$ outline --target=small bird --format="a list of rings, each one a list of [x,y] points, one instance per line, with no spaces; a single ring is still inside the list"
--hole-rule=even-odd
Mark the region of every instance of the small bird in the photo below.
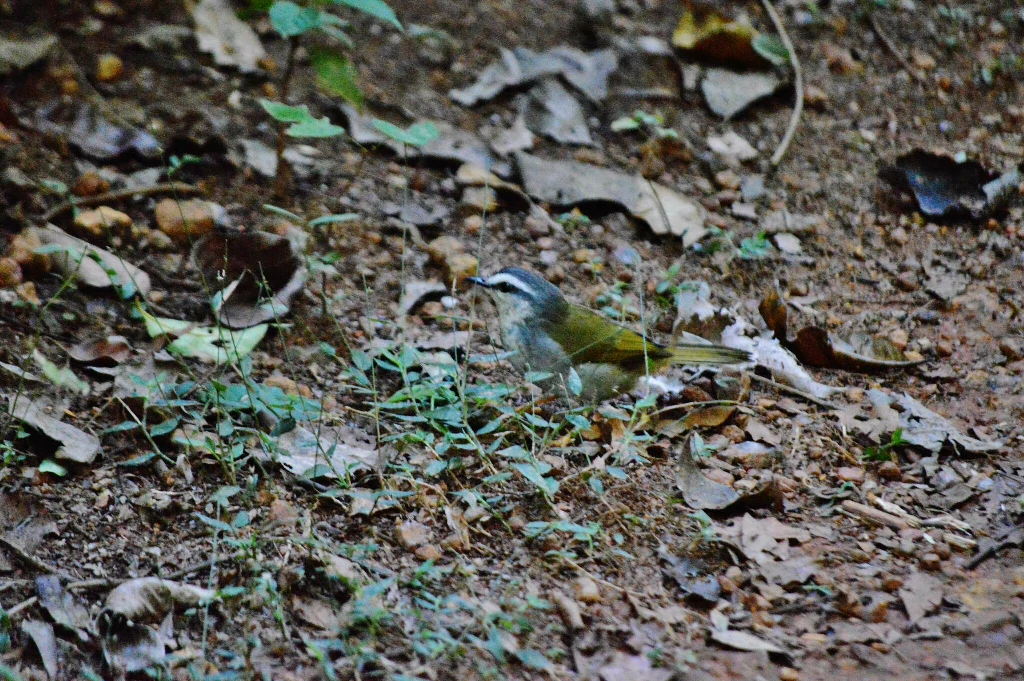
[[[520,268],[508,267],[486,278],[470,277],[469,281],[488,290],[497,309],[502,340],[505,350],[512,353],[510,360],[520,372],[532,371],[552,374],[550,378],[540,382],[542,388],[569,396],[571,370],[575,370],[582,385],[578,398],[586,402],[596,403],[631,390],[640,376],[677,364],[733,364],[750,360],[748,352],[718,345],[686,344],[669,347],[659,344],[586,308],[568,302],[556,287],[538,275]]]

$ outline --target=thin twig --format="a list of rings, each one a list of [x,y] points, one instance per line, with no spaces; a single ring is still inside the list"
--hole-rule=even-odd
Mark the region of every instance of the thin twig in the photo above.
[[[802,69],[791,40],[780,17],[769,0],[762,0],[763,4],[773,23],[788,54],[794,72],[795,88],[795,105],[786,131],[783,138],[771,159],[771,163],[774,167],[779,165],[797,129],[803,109],[804,91]]]
[[[877,21],[873,12],[868,12],[867,16],[869,24],[879,38],[883,45],[897,60],[906,72],[919,83],[924,84],[924,79],[903,54],[895,45],[889,37],[883,30]]]
[[[581,572],[588,577],[616,591],[640,598],[648,598],[647,595],[622,587],[601,578],[593,574],[571,559],[561,556],[562,560],[570,566]]]
[[[822,399],[818,398],[811,394],[793,387],[778,382],[772,379],[751,373],[749,375],[752,381],[760,383],[771,387],[781,392],[795,396],[812,403],[830,409],[836,409],[837,405]]]
[[[5,537],[0,536],[0,544],[16,556],[21,561],[45,573],[57,575],[68,578],[67,574],[53,567],[41,560],[31,555],[20,546]]]
[[[195,194],[201,191],[198,187],[182,182],[168,182],[141,188],[127,189],[108,192],[94,196],[78,198],[68,202],[64,202],[46,212],[40,219],[44,222],[50,222],[55,217],[72,208],[85,207],[126,200],[138,197],[152,196],[162,194]]]
[[[95,579],[70,582],[64,587],[68,591],[84,590],[102,588],[112,588],[136,578],[106,578],[104,579]],[[230,556],[221,556],[217,558],[212,558],[195,565],[159,577],[166,580],[177,580],[191,573],[209,568],[230,558]],[[5,610],[7,616],[12,616],[33,605],[38,602],[38,596],[33,596]],[[0,537],[0,542],[4,542],[4,546],[8,546],[7,540]]]

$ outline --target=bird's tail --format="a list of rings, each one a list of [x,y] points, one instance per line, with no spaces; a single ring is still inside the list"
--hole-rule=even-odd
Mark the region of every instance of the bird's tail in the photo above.
[[[749,361],[751,357],[747,351],[727,347],[719,345],[682,344],[667,348],[672,353],[667,363],[672,364],[735,364]]]

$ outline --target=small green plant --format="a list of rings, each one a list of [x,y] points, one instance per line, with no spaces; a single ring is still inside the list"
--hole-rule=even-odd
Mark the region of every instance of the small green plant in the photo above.
[[[779,38],[770,34],[760,34],[751,41],[752,48],[761,56],[776,66],[787,66],[790,62],[790,56],[788,51],[785,46]],[[816,18],[813,12],[811,16]]]
[[[686,281],[680,280],[680,273],[681,267],[679,263],[674,263],[661,276],[655,285],[655,300],[660,306],[675,309],[679,295],[688,292],[695,292],[699,290],[701,283],[697,281]]]
[[[166,173],[168,180],[172,178],[183,169],[187,166],[197,164],[201,162],[201,158],[190,154],[186,154],[181,156],[171,155],[167,160],[168,163]]]
[[[738,252],[739,257],[744,260],[752,260],[761,259],[767,256],[772,249],[771,243],[768,240],[765,232],[761,232],[752,237],[742,239],[740,245]]]
[[[877,447],[873,446],[866,447],[862,456],[862,460],[867,461],[876,461],[883,462],[892,460],[893,450],[897,447],[902,447],[911,443],[904,439],[902,429],[897,428],[891,435],[889,442]]]
[[[696,460],[710,457],[714,452],[720,448],[720,445],[713,445],[706,443],[700,435],[695,432],[692,436],[690,443],[690,452],[692,457]]]
[[[587,226],[592,224],[592,220],[577,208],[575,208],[571,211],[556,215],[555,220],[566,229],[572,229]]]
[[[618,280],[596,298],[596,303],[600,312],[607,317],[621,323],[640,317],[640,312],[630,301],[625,292],[629,284]]]
[[[637,110],[630,116],[622,117],[612,122],[610,127],[612,131],[619,132],[639,131],[643,132],[653,139],[668,139],[675,140],[679,138],[678,132],[671,128],[664,127],[664,120],[662,116],[655,114],[649,114],[641,110]]]
[[[703,510],[699,510],[686,516],[697,522],[700,530],[699,541],[704,542],[714,541],[717,536],[715,532],[711,518]]]
[[[327,120],[314,118],[304,106],[298,107],[287,104],[296,65],[298,49],[305,36],[318,31],[343,49],[353,50],[354,44],[346,32],[351,24],[327,10],[327,6],[342,6],[362,12],[401,31],[404,29],[390,6],[380,0],[309,0],[304,6],[289,0],[275,0],[266,11],[273,29],[289,43],[280,96],[281,102],[262,101],[263,105],[268,114],[280,123],[276,148],[277,168],[274,183],[276,197],[287,195],[287,172],[283,159],[286,136],[302,138],[323,138],[341,135],[345,131]],[[324,91],[361,107],[363,97],[357,83],[356,68],[340,50],[314,46],[310,51],[310,64],[316,74],[318,84]]]

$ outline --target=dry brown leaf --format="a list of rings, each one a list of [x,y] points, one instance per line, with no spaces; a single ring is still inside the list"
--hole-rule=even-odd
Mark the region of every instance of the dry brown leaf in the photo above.
[[[857,352],[850,343],[831,337],[829,333],[822,328],[810,326],[798,330],[795,340],[788,337],[788,316],[785,305],[777,291],[771,290],[765,294],[759,304],[759,310],[765,323],[782,345],[791,352],[805,365],[817,367],[840,369],[853,372],[868,373],[915,366],[925,361],[894,360],[877,356],[870,356],[863,352]]]
[[[672,45],[687,54],[719,64],[725,64],[747,68],[769,68],[772,64],[753,49],[752,42],[759,34],[750,24],[743,20],[731,20],[708,6],[699,5],[684,12],[672,34]]]

